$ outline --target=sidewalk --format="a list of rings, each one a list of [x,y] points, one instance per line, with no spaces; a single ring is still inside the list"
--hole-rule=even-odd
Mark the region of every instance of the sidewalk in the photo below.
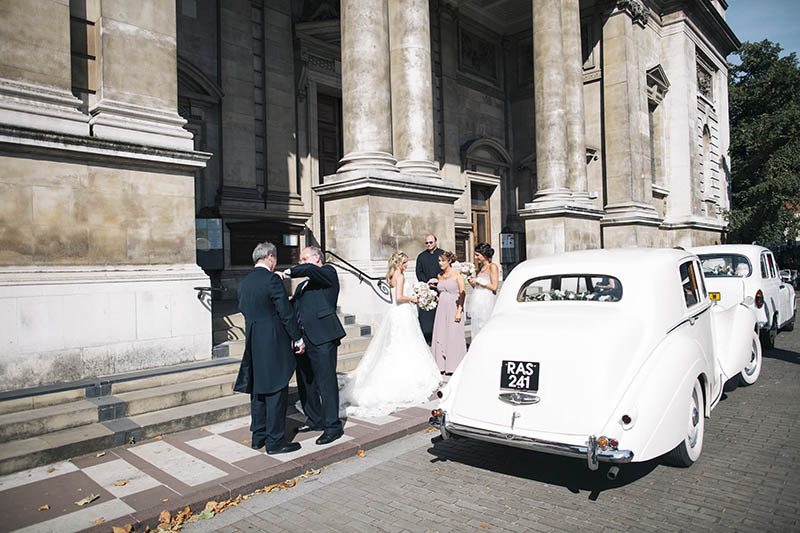
[[[315,441],[321,432],[299,433],[294,439],[303,445],[298,452],[273,456],[250,448],[249,416],[196,429],[188,430],[154,439],[0,477],[0,531],[73,532],[91,528],[97,531],[111,531],[112,526],[132,525],[135,531],[157,528],[159,514],[165,509],[174,515],[189,505],[194,513],[202,511],[207,501],[223,501],[283,481],[354,455],[361,449],[367,450],[425,428],[435,402],[403,410],[382,418],[358,419],[351,417],[346,420],[342,438],[327,446],[316,446]],[[303,423],[305,417],[290,404],[287,421],[287,437],[294,435],[294,429]],[[99,495],[97,499],[80,507],[75,503],[91,495]]]

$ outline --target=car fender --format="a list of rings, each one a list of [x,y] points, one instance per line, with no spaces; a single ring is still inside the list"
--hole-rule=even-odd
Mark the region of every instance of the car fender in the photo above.
[[[751,354],[751,341],[757,318],[752,309],[744,304],[740,304],[726,309],[714,308],[712,314],[716,352],[716,356],[719,362],[722,371],[726,378],[730,378],[736,375],[749,363]]]
[[[705,397],[710,393],[706,377],[714,371],[709,368],[699,344],[693,339],[683,337],[666,340],[659,345],[639,372],[606,426],[604,435],[618,439],[620,449],[632,450],[637,461],[645,461],[659,456],[671,450],[681,442],[686,435],[687,419],[686,399],[690,395],[696,379],[702,375]],[[628,415],[632,419],[630,424],[624,424],[622,415]],[[708,401],[704,401],[704,415],[708,416]]]

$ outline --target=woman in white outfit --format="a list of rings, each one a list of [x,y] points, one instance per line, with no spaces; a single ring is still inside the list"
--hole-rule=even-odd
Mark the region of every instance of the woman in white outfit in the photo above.
[[[471,321],[471,338],[475,339],[479,332],[488,320],[494,305],[499,282],[499,271],[497,265],[492,262],[494,251],[487,243],[479,243],[475,249],[476,276],[467,279],[473,289],[470,300],[469,310]]]
[[[416,308],[417,297],[412,295],[411,287],[406,288],[404,273],[408,265],[408,256],[399,250],[390,257],[386,279],[394,291],[394,302],[384,318],[355,371],[347,376],[340,394],[341,410],[349,416],[360,417],[378,417],[387,415],[397,409],[425,403],[440,384],[440,373],[420,328]]]

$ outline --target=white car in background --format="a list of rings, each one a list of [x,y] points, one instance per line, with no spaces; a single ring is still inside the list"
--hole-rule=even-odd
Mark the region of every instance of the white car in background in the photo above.
[[[492,315],[445,387],[439,391],[440,407],[432,412],[431,424],[440,429],[443,438],[459,436],[560,455],[583,458],[594,471],[600,462],[612,463],[607,475],[615,478],[621,463],[646,461],[667,454],[668,462],[687,467],[699,458],[703,443],[704,421],[721,398],[725,382],[738,376],[751,360],[762,361],[753,310],[745,305],[717,306],[708,298],[698,257],[681,249],[630,249],[581,251],[524,261],[511,272],[500,291]]]
[[[778,330],[792,331],[795,322],[796,302],[794,287],[781,278],[779,268],[772,252],[764,246],[729,244],[690,248],[690,251],[699,256],[711,297],[721,305],[727,307],[744,301],[754,309],[757,314],[763,349],[773,349]]]

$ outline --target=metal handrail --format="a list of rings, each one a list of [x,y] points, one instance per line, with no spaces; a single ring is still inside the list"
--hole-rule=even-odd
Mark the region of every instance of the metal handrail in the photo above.
[[[383,299],[391,303],[393,299],[390,286],[383,277],[379,277],[369,276],[346,260],[331,251],[323,250],[323,254],[327,256],[331,256],[345,265],[343,266],[334,262],[329,263],[335,266],[351,273],[357,277],[360,283],[365,281],[369,282],[370,287]],[[383,295],[379,294],[379,290]]]

